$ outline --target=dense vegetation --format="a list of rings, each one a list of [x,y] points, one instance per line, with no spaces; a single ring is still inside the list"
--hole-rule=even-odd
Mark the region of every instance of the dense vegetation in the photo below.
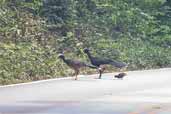
[[[64,52],[69,58],[80,59],[84,61],[88,61],[85,55],[82,51],[85,47],[91,48],[94,55],[103,56],[127,62],[129,65],[128,69],[131,70],[156,68],[167,67],[171,65],[171,8],[171,4],[170,0],[1,0],[0,3],[0,84],[16,83],[34,80],[44,79],[62,76],[67,76],[73,72],[61,61],[57,58],[58,52]],[[89,69],[82,73],[95,72]]]

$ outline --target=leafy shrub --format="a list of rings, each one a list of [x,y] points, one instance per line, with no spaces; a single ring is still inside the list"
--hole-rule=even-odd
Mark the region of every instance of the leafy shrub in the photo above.
[[[15,45],[17,44],[11,43],[0,43],[0,72],[1,84],[14,83],[22,82],[27,81],[51,78],[56,77],[63,75],[65,75],[64,70],[63,64],[61,64],[55,52],[49,47],[44,48],[39,45],[35,43],[22,43]]]

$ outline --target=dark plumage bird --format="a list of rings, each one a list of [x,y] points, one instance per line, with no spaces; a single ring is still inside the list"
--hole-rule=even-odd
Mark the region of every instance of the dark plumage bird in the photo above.
[[[59,56],[58,57],[64,61],[67,65],[75,71],[74,76],[75,74],[75,80],[77,80],[77,75],[79,74],[80,70],[80,68],[85,67],[87,67],[95,69],[98,67],[91,65],[90,65],[80,61],[76,60],[66,59],[64,55],[63,54],[59,54]]]
[[[123,62],[116,61],[114,60],[101,58],[95,57],[93,57],[89,51],[90,50],[86,48],[83,50],[85,54],[86,53],[88,56],[88,57],[90,60],[92,64],[93,65],[98,67],[99,69],[99,74],[100,72],[99,79],[100,79],[103,72],[104,72],[105,68],[102,66],[107,64],[110,65],[111,65],[117,68],[121,69],[127,66],[127,64]]]
[[[120,74],[114,76],[116,77],[114,78],[123,79],[123,77],[124,77],[128,74],[124,73],[118,73]]]

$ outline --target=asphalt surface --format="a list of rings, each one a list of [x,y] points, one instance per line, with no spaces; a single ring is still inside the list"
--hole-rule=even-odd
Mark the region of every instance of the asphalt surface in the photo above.
[[[5,86],[0,87],[0,114],[171,114],[171,69],[167,68],[168,69],[164,69],[141,71],[127,72],[127,76],[122,80],[114,79],[113,76],[117,73],[109,73],[103,75],[102,79],[95,79],[99,75],[80,76],[76,82],[73,78],[67,78],[48,80],[22,84],[13,85]]]

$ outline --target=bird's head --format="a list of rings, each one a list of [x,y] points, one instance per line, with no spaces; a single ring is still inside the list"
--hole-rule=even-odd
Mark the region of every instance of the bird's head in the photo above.
[[[89,53],[90,50],[88,48],[84,48],[83,52],[85,53]]]
[[[63,59],[65,59],[65,57],[61,52],[58,56],[58,58]]]

